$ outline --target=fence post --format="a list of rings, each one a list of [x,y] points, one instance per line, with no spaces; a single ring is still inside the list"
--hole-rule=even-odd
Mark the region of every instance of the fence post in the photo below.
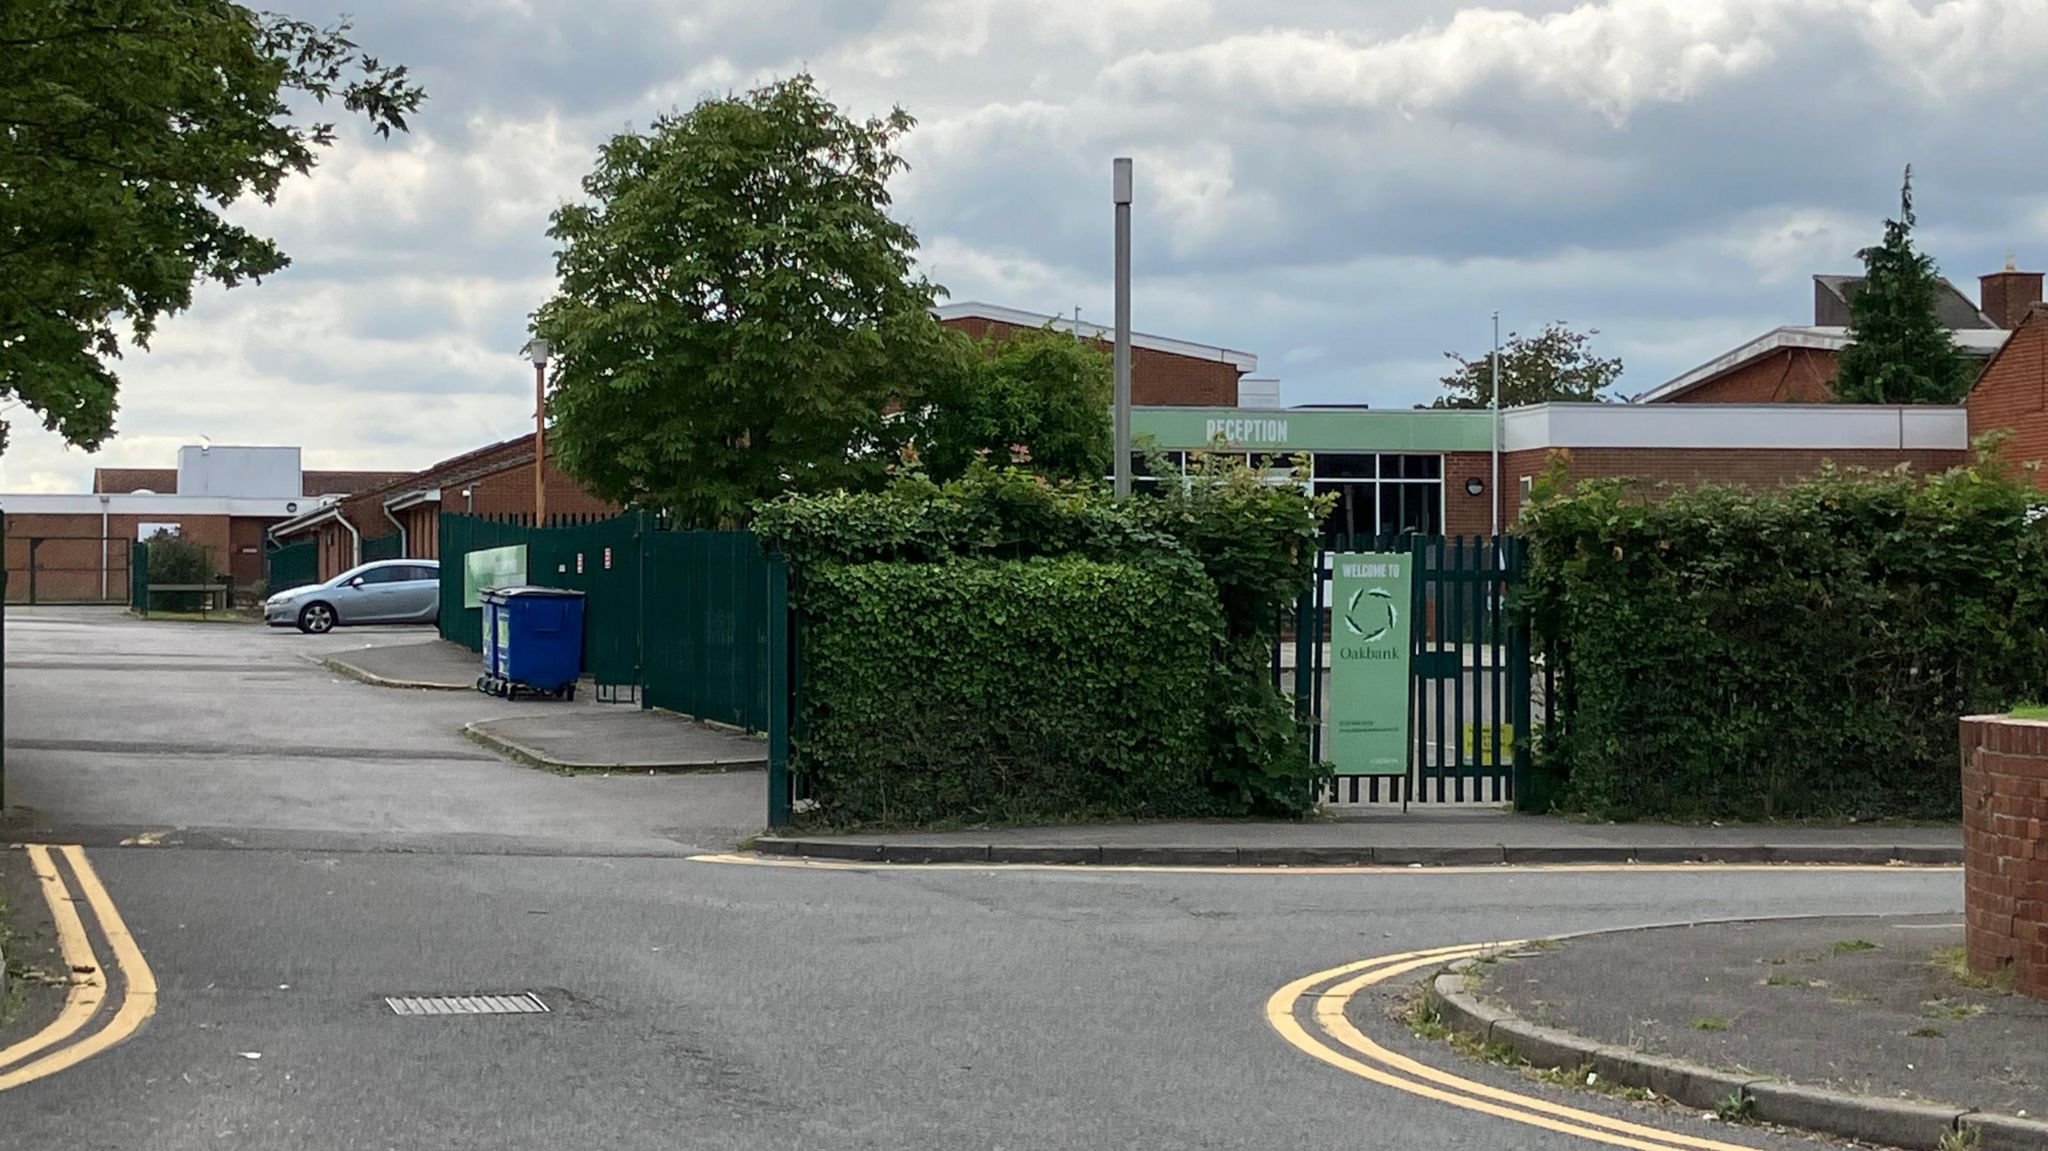
[[[148,585],[149,575],[149,550],[147,544],[138,542],[131,546],[130,561],[130,578],[131,586],[130,607],[146,619],[150,609]]]
[[[1508,684],[1511,724],[1514,732],[1513,749],[1512,797],[1517,810],[1534,811],[1539,803],[1547,808],[1551,797],[1536,795],[1532,784],[1534,732],[1531,705],[1532,679],[1530,672],[1532,646],[1531,623],[1527,609],[1518,603],[1514,605],[1509,625]],[[1527,575],[1526,541],[1519,537],[1508,537],[1504,551],[1509,576],[1507,587],[1521,587]],[[1546,724],[1552,721],[1546,699]]]
[[[769,742],[767,823],[771,828],[787,826],[791,822],[793,805],[789,761],[793,702],[790,687],[792,680],[792,664],[788,565],[782,556],[770,556],[768,560]]]

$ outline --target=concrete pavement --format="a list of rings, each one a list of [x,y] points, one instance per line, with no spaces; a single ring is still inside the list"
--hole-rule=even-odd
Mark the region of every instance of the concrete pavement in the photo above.
[[[455,734],[460,720],[536,713],[483,696],[384,692],[323,672],[297,656],[326,646],[293,633],[117,622],[18,609],[7,617],[10,798],[32,805],[31,830],[80,837],[157,976],[157,1012],[134,1037],[76,1066],[0,1094],[0,1148],[477,1148],[1010,1148],[1582,1148],[1576,1136],[1399,1092],[1312,1060],[1277,1038],[1261,1007],[1284,982],[1374,953],[1682,919],[1791,913],[1946,912],[1960,905],[1958,874],[1917,868],[1642,871],[1434,870],[1324,874],[827,867],[693,862],[675,855],[729,845],[741,831],[719,788],[749,783],[746,811],[758,820],[758,776],[555,776],[496,760]],[[546,1015],[398,1018],[383,995],[536,992],[554,1009]],[[1606,1100],[1573,1103],[1738,1147],[1815,1146]],[[1542,1092],[1505,1072],[1477,1070],[1504,1089]],[[1416,1050],[1398,1027],[1374,1035],[1397,1050]]]
[[[1758,825],[1686,827],[1658,824],[1599,824],[1488,809],[1420,806],[1409,811],[1346,808],[1340,817],[1296,822],[1187,821],[965,830],[952,832],[798,833],[762,837],[754,846],[765,854],[895,862],[976,862],[1287,866],[1365,864],[1476,865],[1510,863],[1729,862],[1733,863],[1960,864],[1960,830],[1951,826],[1876,825],[1828,827]]]
[[[567,771],[648,772],[766,768],[766,741],[704,725],[676,715],[616,705],[593,708],[560,708],[535,715],[474,721],[464,727],[470,738],[529,765]],[[758,786],[765,814],[765,782]]]
[[[312,657],[331,670],[375,686],[429,690],[473,690],[481,671],[480,655],[456,643],[437,638],[431,629],[413,628],[405,638],[394,643],[387,635],[362,640],[340,650],[324,651]],[[355,629],[342,629],[333,635],[351,635]]]

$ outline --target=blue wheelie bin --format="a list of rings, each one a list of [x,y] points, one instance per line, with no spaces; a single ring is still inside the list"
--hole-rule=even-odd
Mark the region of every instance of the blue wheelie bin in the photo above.
[[[585,599],[581,591],[531,586],[486,589],[482,597],[483,674],[476,684],[481,692],[514,699],[521,692],[572,700],[580,673]]]

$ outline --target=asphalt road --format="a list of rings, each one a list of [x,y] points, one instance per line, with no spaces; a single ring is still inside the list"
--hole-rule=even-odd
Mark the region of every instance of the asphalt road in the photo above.
[[[299,653],[365,638],[122,621],[111,615],[14,609],[7,618],[8,801],[33,809],[13,826],[84,843],[161,985],[156,1014],[128,1041],[69,1069],[0,1094],[0,1148],[989,1148],[1568,1148],[1583,1141],[1390,1090],[1318,1063],[1281,1041],[1263,1016],[1267,997],[1288,980],[1366,956],[1469,941],[1698,918],[1797,913],[1941,912],[1960,906],[1960,876],[1929,871],[1413,871],[1339,875],[773,867],[690,861],[696,849],[727,850],[757,807],[759,777],[563,778],[484,758],[453,732],[461,721],[533,708],[476,697],[393,692],[335,679]],[[395,1018],[382,995],[532,991],[556,1009],[545,1015]],[[1759,1147],[1818,1145],[1577,1096],[1573,1104]],[[1389,1023],[1383,1041],[1442,1062],[1449,1052],[1423,1050]]]

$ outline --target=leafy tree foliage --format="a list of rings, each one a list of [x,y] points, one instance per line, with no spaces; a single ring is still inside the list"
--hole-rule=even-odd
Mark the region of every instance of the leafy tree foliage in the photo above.
[[[868,488],[880,483],[914,433],[927,381],[961,371],[970,349],[929,315],[937,290],[914,271],[914,234],[888,214],[887,179],[905,165],[894,146],[914,122],[901,108],[879,118],[852,120],[822,95],[809,75],[801,75],[740,95],[711,99],[609,140],[582,186],[590,201],[563,207],[552,218],[561,291],[537,312],[535,328],[559,353],[549,404],[560,465],[599,496],[665,508],[685,522],[704,525],[737,523],[754,502],[781,492]]]
[[[231,286],[284,269],[289,261],[273,242],[223,218],[222,210],[250,195],[269,202],[287,175],[308,172],[335,137],[333,123],[301,121],[289,101],[300,96],[362,115],[380,136],[402,129],[425,97],[403,69],[360,53],[342,23],[326,28],[222,0],[9,0],[0,6],[0,329],[0,386],[68,442],[90,450],[110,435],[117,407],[119,331],[144,347],[161,319],[189,307],[194,285],[204,279]]]
[[[1114,449],[1110,412],[1113,385],[1110,357],[1099,345],[1048,329],[984,342],[981,357],[970,359],[965,370],[937,382],[924,426],[922,461],[934,478],[947,479],[963,475],[973,460],[982,456],[1011,460],[1033,471],[1057,479],[1096,480],[1109,473]]]
[[[214,555],[203,544],[168,530],[158,529],[145,542],[148,547],[147,580],[153,584],[209,584],[217,575]],[[199,610],[205,601],[199,593],[165,593],[151,606],[165,610]]]
[[[1561,321],[1552,321],[1533,337],[1511,332],[1501,347],[1499,370],[1500,404],[1502,408],[1555,401],[1604,402],[1610,398],[1601,394],[1618,380],[1623,370],[1622,359],[1596,357],[1591,348],[1591,339],[1599,330],[1574,331]],[[1469,359],[1455,352],[1444,353],[1458,368],[1441,379],[1447,394],[1433,402],[1436,408],[1484,409],[1489,406],[1493,393],[1491,352]]]
[[[1911,166],[1905,170],[1899,217],[1886,220],[1884,242],[1859,252],[1865,266],[1865,280],[1849,299],[1851,344],[1841,351],[1834,388],[1839,401],[1850,403],[1898,404],[1951,404],[1960,403],[1974,379],[1974,369],[1958,350],[1952,334],[1939,318],[1936,304],[1943,289],[1933,258],[1914,249],[1911,233],[1916,221],[1912,206]]]

